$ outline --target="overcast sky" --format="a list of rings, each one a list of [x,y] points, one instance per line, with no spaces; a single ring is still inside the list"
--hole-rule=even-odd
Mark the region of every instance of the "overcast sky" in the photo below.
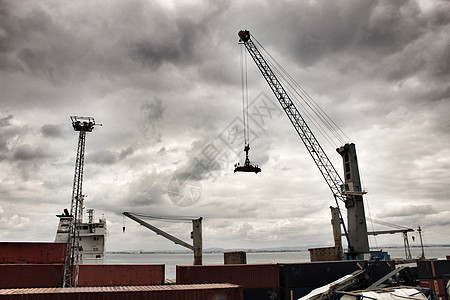
[[[242,111],[239,30],[247,28],[347,134],[356,145],[361,174],[368,193],[365,199],[366,215],[370,218],[413,228],[423,226],[425,243],[450,243],[450,3],[446,1],[81,1],[3,1],[0,8],[0,241],[54,241],[58,220],[55,215],[70,207],[78,136],[71,126],[70,115],[90,116],[103,125],[87,135],[84,182],[85,206],[106,217],[109,231],[107,250],[133,250],[183,249],[120,215],[125,211],[164,215],[203,216],[203,247],[246,248],[310,246],[329,246],[333,244],[329,206],[334,205],[332,194],[300,139],[250,57],[248,63],[249,91],[252,113],[250,159],[263,169],[259,174],[233,174],[233,164],[244,161],[242,136],[232,136],[232,132],[241,126]],[[154,225],[188,241],[192,226],[188,223],[149,221]],[[369,239],[372,247],[403,243],[400,234]],[[317,135],[338,172],[342,171],[341,159],[335,148]],[[369,230],[389,229],[369,222]]]

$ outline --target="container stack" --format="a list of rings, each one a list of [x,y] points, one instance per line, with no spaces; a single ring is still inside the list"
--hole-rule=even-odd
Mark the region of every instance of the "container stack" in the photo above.
[[[165,264],[129,265],[124,264],[118,265],[79,265],[78,287],[72,288],[61,288],[63,279],[66,243],[0,243],[0,299],[115,299],[119,300],[124,299],[216,299],[243,300],[243,289],[240,285],[226,284],[174,285],[164,285],[165,275]]]
[[[11,288],[27,288],[50,287],[61,287],[64,269],[65,254],[66,244],[62,243],[14,243],[2,242],[0,245],[0,289]]]
[[[177,266],[176,271],[176,284],[195,284],[218,283],[229,283],[238,285],[243,287],[243,291],[244,299],[249,300],[256,299],[260,300],[271,299],[280,299],[279,278],[279,266],[276,264],[237,264],[233,265],[230,264],[226,265],[187,266]]]
[[[421,260],[417,261],[418,276],[420,285],[423,288],[427,288],[431,290],[437,299],[449,299],[450,295],[449,296],[450,268],[450,260],[449,259],[445,260]]]
[[[395,268],[394,263],[382,261],[378,262],[352,261],[334,261],[330,262],[321,262],[290,264],[264,264],[230,265],[190,266],[177,266],[176,273],[176,280],[177,284],[232,283],[243,287],[244,300],[297,299],[306,295],[313,290],[336,280],[361,268],[367,268],[369,280],[373,283],[390,272]]]

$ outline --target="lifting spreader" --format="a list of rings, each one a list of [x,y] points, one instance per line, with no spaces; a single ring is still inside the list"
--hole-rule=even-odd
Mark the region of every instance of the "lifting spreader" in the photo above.
[[[235,164],[235,167],[234,172],[255,172],[255,174],[256,174],[262,171],[261,170],[258,166],[259,165],[253,166],[251,163],[248,156],[248,152],[250,149],[249,144],[246,144],[244,148],[244,152],[246,153],[246,158],[243,166],[240,166],[239,163]]]

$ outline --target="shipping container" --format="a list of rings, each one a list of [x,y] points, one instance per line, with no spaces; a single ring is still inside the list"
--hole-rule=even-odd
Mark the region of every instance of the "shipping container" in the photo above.
[[[243,292],[243,296],[244,300],[276,300],[283,299],[279,289],[244,289]]]
[[[359,269],[358,263],[362,264],[365,262],[359,261],[336,261],[332,262],[316,262],[292,264],[280,264],[280,286],[286,288],[299,288],[303,287],[314,288],[319,287],[332,282]]]
[[[362,264],[367,271],[369,276],[368,281],[369,282],[373,283],[377,281],[395,269],[395,262],[391,261],[368,261],[370,262],[365,262]],[[413,272],[413,270],[410,271]]]
[[[128,286],[151,285],[160,285],[164,284],[165,274],[165,265],[161,264],[156,265],[79,265],[78,287],[91,287],[98,286],[96,287],[111,286]]]
[[[245,289],[268,289],[273,288],[275,289],[279,287],[279,267],[275,264],[250,264],[246,265],[216,265],[194,266],[176,266],[176,280],[177,284],[217,283],[229,283],[241,285]]]
[[[442,275],[446,274],[450,274],[450,260],[419,260],[417,261],[418,273],[419,279],[429,279],[442,277]]]
[[[0,242],[0,264],[64,264],[65,260],[66,247],[66,243],[49,243],[27,242]]]
[[[419,281],[420,287],[430,289],[435,295],[439,297],[446,296],[446,291],[444,287],[444,282],[442,278],[437,278],[439,279],[420,279]]]
[[[245,264],[247,263],[246,256],[246,252],[242,251],[235,251],[233,252],[225,252],[224,255],[224,264]]]
[[[23,288],[46,287],[60,287],[62,284],[62,280],[64,272],[64,264],[0,264],[0,288]]]
[[[148,300],[186,300],[190,299],[203,300],[243,300],[243,294],[242,287],[230,284],[206,284],[204,285],[181,285],[159,286],[134,286],[112,287],[89,287],[67,288],[51,288],[29,289],[8,289],[0,290],[0,299],[23,300],[57,300],[80,300],[78,299],[88,300],[92,299],[99,300],[123,300],[143,299]]]
[[[316,288],[325,285],[353,272],[362,268],[366,269],[369,277],[369,281],[374,282],[381,278],[390,272],[395,269],[395,263],[388,261],[376,261],[372,262],[362,261],[336,261],[332,262],[317,262],[293,264],[280,264],[280,287],[287,288]]]

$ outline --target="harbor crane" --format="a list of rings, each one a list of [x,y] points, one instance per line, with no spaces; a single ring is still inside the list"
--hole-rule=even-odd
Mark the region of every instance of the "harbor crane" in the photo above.
[[[122,214],[127,217],[131,219],[141,225],[153,231],[157,234],[162,236],[176,244],[180,245],[193,251],[194,253],[194,265],[202,265],[202,222],[203,218],[202,217],[194,219],[190,218],[180,217],[170,217],[154,216],[134,213],[128,212],[123,212]],[[192,245],[152,225],[141,219],[143,218],[150,218],[165,219],[183,221],[188,219],[192,220],[193,227],[193,231],[191,233],[191,237],[193,241]]]
[[[92,132],[95,125],[102,125],[100,124],[96,124],[93,117],[89,117],[71,116],[72,125],[74,130],[79,132],[79,135],[73,185],[72,197],[70,211],[68,215],[70,219],[69,224],[69,228],[66,251],[64,269],[63,287],[76,287],[78,283],[79,244],[79,224],[81,224],[83,219],[83,204],[84,196],[82,192],[83,177],[85,152],[86,134],[88,132]]]
[[[365,193],[361,186],[358,164],[357,160],[355,144],[348,143],[336,149],[343,159],[344,175],[344,181],[343,181],[308,125],[291,98],[272,69],[255,44],[252,40],[252,36],[248,30],[241,30],[238,34],[240,43],[243,44],[254,61],[284,111],[294,127],[329,187],[335,199],[336,204],[339,208],[338,200],[344,201],[347,212],[347,230],[340,212],[340,218],[347,238],[348,246],[347,258],[352,259],[359,259],[361,254],[369,252],[369,248],[366,219],[364,210],[363,197]]]

